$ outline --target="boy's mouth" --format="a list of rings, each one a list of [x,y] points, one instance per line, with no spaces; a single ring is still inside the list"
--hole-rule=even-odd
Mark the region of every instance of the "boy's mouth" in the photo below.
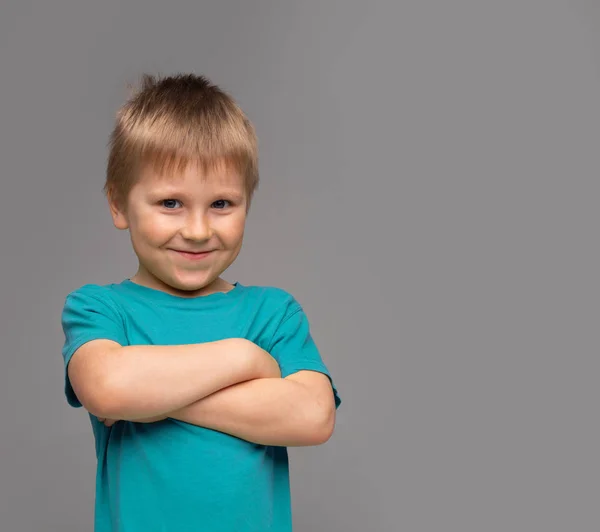
[[[184,257],[192,259],[200,259],[206,257],[211,254],[214,250],[209,250],[201,252],[194,252],[183,250],[171,250],[174,251]]]

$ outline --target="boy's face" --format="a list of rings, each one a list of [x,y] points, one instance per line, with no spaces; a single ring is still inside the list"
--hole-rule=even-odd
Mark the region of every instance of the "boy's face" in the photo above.
[[[246,197],[243,176],[223,165],[204,176],[196,165],[191,165],[182,173],[172,177],[163,177],[155,173],[151,166],[143,167],[138,181],[133,187],[127,199],[127,211],[121,211],[111,201],[110,206],[114,224],[119,229],[129,229],[133,248],[139,260],[139,269],[132,281],[179,296],[199,296],[225,290],[230,286],[219,277],[233,262],[241,250],[246,218]],[[185,253],[209,251],[203,255]]]

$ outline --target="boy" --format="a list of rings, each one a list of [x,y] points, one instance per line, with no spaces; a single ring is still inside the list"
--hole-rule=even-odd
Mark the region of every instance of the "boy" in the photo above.
[[[280,288],[231,284],[219,277],[238,256],[252,196],[258,184],[257,143],[253,127],[230,96],[201,76],[179,75],[160,79],[144,75],[142,89],[120,109],[111,139],[105,190],[115,228],[128,231],[139,265],[136,274],[117,284],[83,286],[67,295],[62,316],[64,335],[65,391],[69,404],[89,411],[97,455],[95,532],[286,532],[292,529],[287,446],[317,445],[326,442],[332,434],[340,399],[312,338],[305,313],[294,297]]]

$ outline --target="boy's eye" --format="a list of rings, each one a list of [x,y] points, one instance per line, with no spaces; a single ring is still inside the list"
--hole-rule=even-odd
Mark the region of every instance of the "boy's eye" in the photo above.
[[[167,199],[161,201],[161,204],[168,209],[170,209],[174,207],[173,203],[179,203],[179,200],[173,199]]]
[[[177,207],[177,203],[181,204],[180,200],[172,199],[166,199],[161,201],[161,205],[165,207],[170,210]],[[219,209],[227,208],[226,207],[232,203],[228,200],[223,199],[214,201],[213,206]]]
[[[212,204],[215,206],[217,206],[218,209],[225,207],[225,206],[221,205],[223,204],[223,202],[231,204],[230,203],[228,200],[220,199],[222,200],[218,200]]]

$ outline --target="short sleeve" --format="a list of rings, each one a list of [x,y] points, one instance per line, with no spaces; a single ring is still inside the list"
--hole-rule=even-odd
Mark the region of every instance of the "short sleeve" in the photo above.
[[[75,394],[70,381],[67,370],[70,359],[78,348],[89,341],[97,339],[107,339],[115,341],[122,345],[127,345],[122,318],[99,286],[93,285],[86,285],[67,295],[62,313],[61,321],[65,339],[62,354],[64,360],[65,382],[64,388],[67,401],[72,407],[81,407],[82,405]]]
[[[341,403],[341,399],[328,369],[322,359],[311,334],[308,318],[300,305],[296,303],[288,311],[276,330],[272,340],[269,352],[277,361],[280,367],[282,378],[302,370],[310,370],[320,372],[328,376],[334,392],[336,409]]]

